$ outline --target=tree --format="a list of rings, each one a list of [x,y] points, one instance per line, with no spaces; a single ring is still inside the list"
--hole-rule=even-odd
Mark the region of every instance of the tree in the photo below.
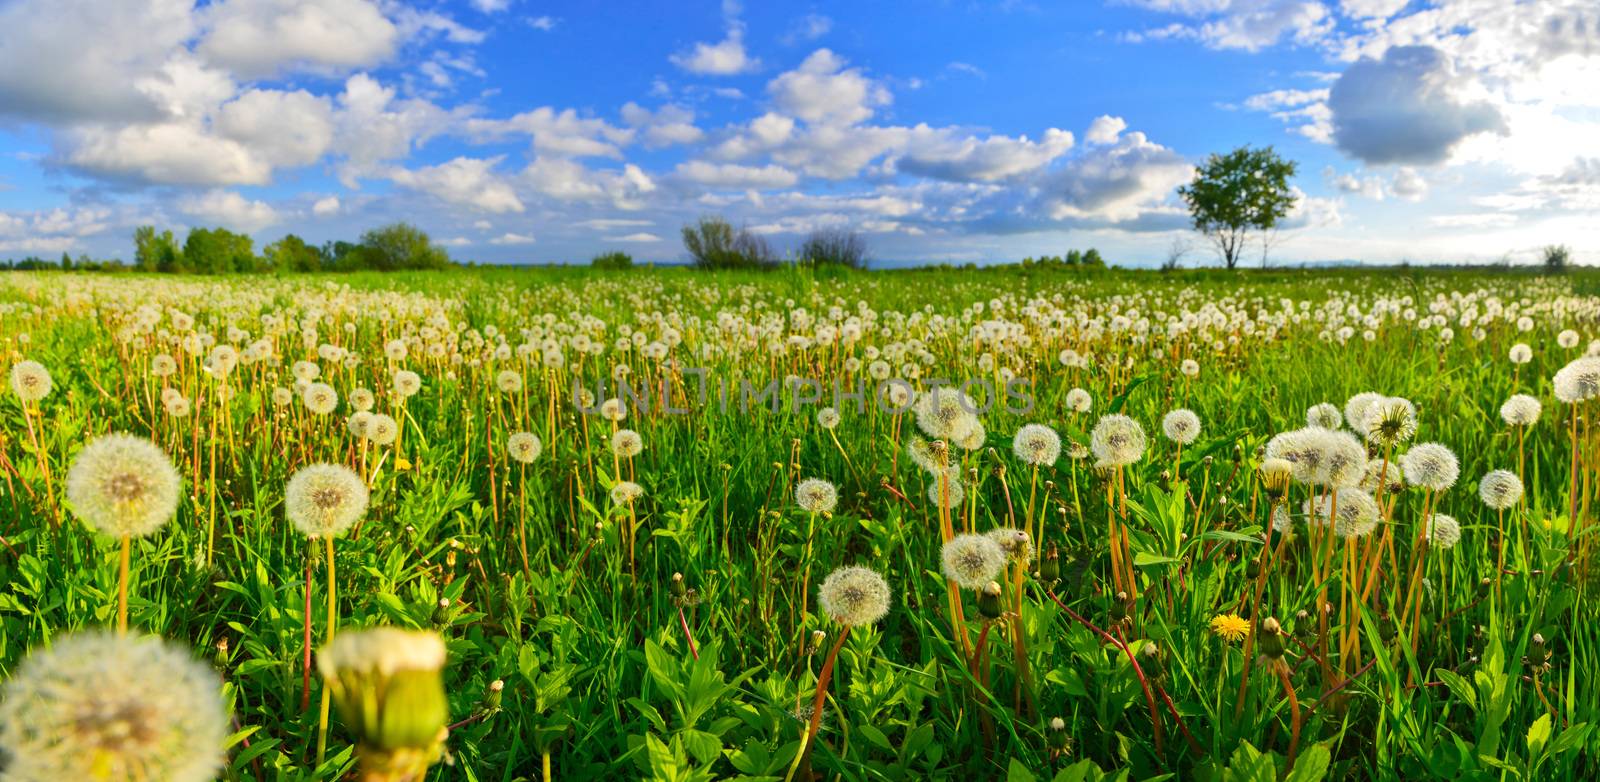
[[[1191,183],[1179,188],[1179,193],[1189,208],[1194,228],[1214,245],[1229,270],[1235,268],[1253,232],[1260,232],[1264,240],[1295,204],[1296,198],[1287,181],[1297,171],[1297,164],[1280,157],[1270,146],[1258,149],[1245,146],[1224,155],[1211,154]],[[1266,256],[1263,244],[1263,265]]]
[[[762,237],[743,227],[736,229],[725,219],[714,215],[700,218],[696,224],[683,226],[682,233],[685,248],[698,268],[733,268],[768,267],[776,265],[777,258],[769,243]]]
[[[803,262],[813,265],[840,265],[855,269],[863,268],[867,262],[865,241],[859,234],[853,231],[837,228],[828,228],[815,230],[802,242],[799,252],[799,257]]]
[[[183,255],[188,267],[197,272],[215,274],[254,271],[256,266],[253,241],[249,236],[235,233],[223,228],[203,229],[192,229],[186,238]]]
[[[320,270],[322,266],[323,255],[317,248],[310,245],[296,235],[288,234],[277,242],[268,245],[263,248],[263,259],[268,269],[281,273],[290,272],[314,272]]]
[[[407,222],[400,222],[367,231],[363,236],[361,244],[365,251],[362,260],[371,268],[383,271],[402,269],[435,269],[448,267],[451,263],[448,254],[443,248],[433,244],[427,233]]]
[[[181,261],[179,249],[172,232],[168,230],[157,235],[154,227],[146,225],[137,228],[134,236],[136,248],[135,263],[138,270],[146,272],[172,272],[177,271]]]
[[[1094,268],[1104,268],[1106,264],[1103,258],[1097,249],[1091,247],[1082,255],[1082,264],[1087,267]]]
[[[1541,254],[1546,273],[1553,274],[1561,274],[1566,272],[1570,259],[1571,253],[1570,248],[1565,245],[1550,245],[1542,248]]]

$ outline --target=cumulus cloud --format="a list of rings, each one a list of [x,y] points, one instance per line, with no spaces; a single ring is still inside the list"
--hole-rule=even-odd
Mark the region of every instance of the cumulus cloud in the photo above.
[[[1133,220],[1170,198],[1176,187],[1189,181],[1194,171],[1192,164],[1173,150],[1151,141],[1142,132],[1126,132],[1115,145],[1088,148],[1082,155],[1043,175],[1037,185],[1040,192],[1040,205],[1047,216],[1054,220],[1091,219],[1115,223]]]
[[[960,137],[947,133],[921,134],[910,150],[896,161],[896,169],[901,172],[937,179],[961,182],[994,182],[1037,170],[1071,149],[1074,143],[1073,134],[1051,127],[1040,141],[1034,142],[1025,137],[990,136],[981,140],[972,136]]]
[[[328,196],[317,200],[313,205],[312,211],[315,216],[329,216],[339,213],[341,206],[340,199],[336,196]]]
[[[620,146],[633,140],[633,130],[617,127],[601,119],[582,116],[572,109],[559,110],[547,106],[519,113],[507,119],[472,119],[463,124],[468,135],[482,141],[494,141],[518,135],[531,136],[534,153],[541,155],[622,158]]]
[[[313,95],[303,90],[288,92],[254,89],[223,105],[215,121],[215,128],[222,137],[233,140],[250,149],[266,163],[273,166],[304,166],[318,161],[331,147],[335,133],[332,104],[329,99]]]
[[[1331,113],[1334,141],[1343,152],[1371,164],[1402,163],[1426,165],[1443,162],[1460,141],[1478,133],[1506,133],[1505,118],[1491,102],[1461,97],[1464,85],[1447,54],[1431,46],[1405,46],[1388,49],[1381,60],[1363,58],[1350,66],[1331,88],[1327,103]]]
[[[876,108],[888,104],[892,98],[888,90],[863,74],[858,68],[846,68],[846,61],[828,49],[819,49],[807,57],[797,69],[783,73],[769,83],[767,88],[775,104],[786,114],[813,123],[829,122],[852,124],[871,118]]]
[[[305,69],[317,72],[345,71],[382,63],[395,53],[401,32],[372,0],[222,0],[204,8],[201,15],[205,32],[196,49],[207,60],[246,78],[266,78],[287,70]]]
[[[497,245],[525,245],[535,243],[535,237],[531,235],[512,232],[506,232],[500,236],[490,240],[490,244]]]
[[[236,192],[229,190],[211,190],[203,193],[185,197],[178,202],[179,209],[203,222],[245,233],[254,233],[278,222],[279,216],[276,210],[265,202],[248,199]]]
[[[1128,127],[1126,121],[1120,117],[1102,115],[1092,121],[1085,135],[1086,142],[1092,144],[1112,144],[1117,142],[1120,133]]]
[[[492,170],[504,157],[484,159],[458,157],[442,164],[416,169],[397,169],[391,173],[390,179],[399,185],[431,195],[445,202],[489,213],[523,212],[524,206],[511,186]]]
[[[557,157],[541,157],[533,160],[519,175],[519,179],[536,193],[559,201],[601,203],[608,203],[617,209],[632,210],[641,208],[645,197],[657,190],[657,185],[651,177],[635,164],[626,164],[620,171],[593,170],[574,160]]]
[[[702,139],[705,133],[694,125],[694,112],[684,107],[672,104],[665,105],[653,112],[631,101],[622,106],[621,115],[625,122],[642,133],[646,147],[657,148],[682,144],[692,144]]]
[[[1189,22],[1174,22],[1166,26],[1123,35],[1124,39],[1133,42],[1150,40],[1183,39],[1196,40],[1211,48],[1256,51],[1272,46],[1286,39],[1301,44],[1316,42],[1335,28],[1336,20],[1326,5],[1315,0],[1129,0],[1134,4],[1151,10],[1189,18]]]
[[[698,160],[692,160],[679,164],[674,170],[675,176],[680,180],[707,187],[733,189],[773,189],[794,186],[798,181],[798,175],[776,164],[758,167],[733,164],[721,164]]]
[[[822,37],[832,30],[833,20],[827,16],[811,13],[796,19],[781,39],[786,46],[815,40]]]
[[[149,125],[133,125],[120,128],[88,127],[68,133],[71,150],[66,157],[67,164],[83,173],[126,182],[183,185],[267,184],[271,177],[271,166],[242,143],[210,135],[200,126],[181,123],[165,123]]]
[[[760,66],[759,60],[750,56],[745,49],[743,37],[744,27],[739,18],[741,8],[737,0],[724,0],[723,6],[726,34],[722,41],[715,43],[697,42],[688,50],[671,55],[669,59],[675,65],[688,72],[700,75],[734,75],[757,70]]]

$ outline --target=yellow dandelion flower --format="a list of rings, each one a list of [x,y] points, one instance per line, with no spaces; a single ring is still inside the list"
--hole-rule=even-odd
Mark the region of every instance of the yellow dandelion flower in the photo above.
[[[1234,613],[1216,615],[1210,622],[1210,629],[1214,635],[1229,643],[1237,642],[1245,638],[1250,632],[1250,622]]]

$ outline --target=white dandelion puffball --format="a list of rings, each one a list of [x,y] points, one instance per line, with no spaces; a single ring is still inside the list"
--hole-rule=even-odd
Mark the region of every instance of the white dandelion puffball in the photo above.
[[[1201,432],[1201,425],[1199,417],[1192,411],[1187,409],[1178,409],[1169,412],[1164,416],[1162,422],[1163,433],[1172,443],[1187,444],[1193,442]]]
[[[837,427],[840,422],[840,415],[836,409],[832,407],[825,407],[818,411],[816,418],[818,425],[827,430],[831,430]]]
[[[3,777],[10,782],[106,782],[125,780],[172,782],[209,782],[217,778],[225,763],[225,745],[230,729],[219,676],[184,649],[154,636],[119,636],[101,632],[85,632],[58,638],[50,648],[32,651],[6,683],[0,709],[0,744],[8,760]]]
[[[512,394],[520,392],[523,387],[523,379],[521,374],[515,370],[507,369],[500,372],[496,377],[495,384],[498,390],[503,393]]]
[[[1412,447],[1401,459],[1401,464],[1407,483],[1433,491],[1444,491],[1453,486],[1459,476],[1459,463],[1455,454],[1446,446],[1436,443],[1423,443]]]
[[[1510,426],[1529,426],[1536,422],[1542,413],[1542,404],[1537,398],[1523,394],[1517,394],[1510,397],[1501,407],[1499,412],[1503,420]]]
[[[1322,429],[1315,437],[1322,452],[1317,483],[1335,487],[1353,486],[1359,483],[1365,475],[1368,461],[1366,448],[1353,434],[1344,431]]]
[[[804,510],[810,513],[831,513],[837,505],[838,497],[836,486],[825,480],[814,478],[810,478],[800,481],[795,490],[795,502]]]
[[[182,480],[167,454],[150,440],[128,434],[114,433],[97,438],[78,454],[67,474],[65,491],[75,513],[91,527],[113,537],[141,537],[153,533],[171,520],[179,504]]]
[[[507,450],[512,459],[521,464],[529,464],[538,459],[542,452],[542,443],[537,436],[529,432],[519,432],[511,435],[507,442]]]
[[[392,385],[394,392],[403,398],[408,398],[417,394],[421,389],[422,382],[420,377],[417,373],[407,370],[398,370],[393,374]]]
[[[969,533],[956,536],[942,546],[941,553],[942,570],[946,577],[964,589],[977,590],[994,580],[1006,563],[1006,553],[996,541],[986,535]]]
[[[383,446],[393,444],[398,437],[399,431],[398,424],[395,419],[386,414],[372,414],[367,422],[364,436],[376,445]]]
[[[627,414],[626,407],[619,398],[611,398],[604,401],[600,406],[599,411],[602,417],[609,421],[618,422],[625,419]]]
[[[271,393],[271,399],[274,406],[280,408],[288,406],[293,401],[294,393],[291,389],[283,387],[275,387]]]
[[[366,438],[368,426],[372,417],[372,413],[365,411],[357,411],[349,416],[346,421],[348,431],[354,436],[360,438]]]
[[[1190,359],[1186,359],[1181,362],[1180,369],[1181,373],[1187,377],[1192,378],[1197,377],[1200,371],[1200,367],[1197,361]]]
[[[867,568],[853,566],[836,569],[823,581],[818,590],[818,605],[834,622],[851,627],[870,625],[882,619],[888,613],[891,594],[888,585],[881,575]]]
[[[1567,329],[1560,332],[1557,336],[1557,342],[1560,347],[1566,349],[1571,349],[1577,346],[1580,340],[1580,336],[1575,330]]]
[[[291,477],[285,491],[285,505],[287,518],[301,533],[309,537],[338,537],[365,514],[369,500],[369,492],[362,478],[349,468],[339,464],[319,463],[302,468]]]
[[[1363,422],[1359,429],[1368,441],[1388,446],[1407,441],[1415,434],[1417,426],[1416,410],[1411,402],[1403,398],[1385,396],[1374,400],[1365,408]]]
[[[1359,434],[1365,435],[1363,428],[1367,409],[1372,403],[1381,399],[1383,395],[1373,392],[1363,392],[1352,396],[1346,402],[1344,409],[1344,420],[1352,429],[1356,429]]]
[[[1023,463],[1036,467],[1053,465],[1059,458],[1061,451],[1061,439],[1058,433],[1048,426],[1040,424],[1027,424],[1021,428],[1013,439],[1013,453]]]
[[[1491,509],[1504,510],[1516,504],[1521,500],[1524,492],[1523,482],[1516,474],[1507,470],[1494,470],[1485,474],[1479,483],[1479,496],[1482,502]]]
[[[1122,466],[1131,464],[1142,458],[1146,445],[1146,438],[1142,427],[1132,418],[1119,414],[1110,414],[1100,418],[1091,433],[1091,449],[1099,461],[1111,466]]]
[[[387,359],[391,361],[402,361],[408,356],[408,349],[404,340],[398,339],[392,339],[385,343],[383,350]]]
[[[1314,405],[1307,410],[1306,417],[1307,425],[1327,429],[1339,429],[1343,423],[1343,418],[1339,409],[1334,405],[1325,402]]]
[[[1362,490],[1375,495],[1383,491],[1396,491],[1404,486],[1404,479],[1403,472],[1399,465],[1393,461],[1386,461],[1382,459],[1371,459],[1368,463],[1363,477],[1358,485]]]
[[[1456,518],[1443,514],[1435,513],[1430,515],[1423,535],[1430,545],[1443,550],[1447,550],[1454,547],[1461,539],[1461,528]]]
[[[619,506],[629,505],[644,495],[644,490],[642,486],[632,481],[620,481],[611,489],[610,498],[613,504]]]
[[[930,483],[927,489],[928,500],[938,508],[949,510],[960,506],[965,498],[965,490],[959,478],[959,469],[953,466],[945,471],[946,478],[942,482],[936,479]]]
[[[1327,526],[1331,513],[1335,536],[1346,539],[1364,537],[1375,529],[1380,519],[1380,513],[1376,502],[1364,492],[1355,487],[1345,487],[1339,489],[1330,496],[1321,496],[1313,503],[1308,503],[1306,509],[1311,522],[1320,526]]]
[[[1532,350],[1526,343],[1517,343],[1512,346],[1509,352],[1509,360],[1514,364],[1519,365],[1529,363],[1532,357]]]
[[[1574,360],[1557,372],[1553,379],[1555,397],[1562,402],[1571,404],[1591,399],[1600,394],[1600,359],[1586,356]]]
[[[316,415],[325,415],[330,413],[337,407],[339,396],[332,387],[326,384],[318,382],[309,384],[302,394],[302,400],[307,410]]]
[[[375,405],[376,399],[372,391],[365,388],[357,388],[350,392],[348,396],[348,401],[351,407],[358,411],[370,412]]]
[[[610,443],[611,451],[619,458],[630,458],[637,455],[642,451],[643,443],[641,435],[636,431],[629,429],[620,429],[612,435]]]
[[[176,361],[169,355],[164,353],[155,355],[151,358],[150,369],[150,374],[155,377],[168,377],[176,371]]]
[[[1073,388],[1065,395],[1065,403],[1068,410],[1075,413],[1085,413],[1089,412],[1092,406],[1092,397],[1089,392],[1081,388]]]
[[[977,423],[976,406],[968,397],[955,389],[935,387],[917,397],[913,408],[918,426],[927,436],[958,443],[968,437]]]
[[[25,360],[12,365],[10,379],[12,390],[24,404],[40,401],[52,391],[53,383],[50,373],[41,363]]]

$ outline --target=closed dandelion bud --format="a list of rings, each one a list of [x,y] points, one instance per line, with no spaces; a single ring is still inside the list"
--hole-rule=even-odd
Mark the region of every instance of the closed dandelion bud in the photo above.
[[[1282,498],[1287,491],[1293,476],[1293,465],[1289,460],[1278,458],[1268,458],[1261,465],[1258,472],[1264,490],[1273,498]]]
[[[808,649],[808,654],[814,654],[822,648],[827,636],[826,632],[821,630],[816,630],[811,633],[810,640],[810,645]]]
[[[671,579],[671,589],[673,596],[681,600],[687,596],[687,588],[681,573],[674,573]]]
[[[401,780],[420,778],[442,753],[449,705],[441,677],[446,655],[444,643],[437,634],[382,627],[341,634],[320,651],[317,664],[347,729],[356,741],[362,767],[370,779]]]
[[[1275,618],[1269,617],[1261,624],[1261,632],[1257,642],[1262,655],[1274,660],[1282,657],[1285,649],[1280,625]]]
[[[1296,631],[1303,637],[1309,637],[1314,634],[1315,628],[1308,611],[1302,609],[1296,613]]]
[[[1002,589],[996,581],[991,581],[980,590],[978,598],[978,606],[981,614],[986,618],[992,620],[997,619],[1003,614]]]
[[[1261,572],[1261,566],[1259,560],[1252,558],[1247,562],[1245,572],[1248,579],[1253,580],[1257,579]]]
[[[1490,591],[1493,585],[1493,580],[1487,577],[1485,577],[1480,579],[1479,588],[1480,595],[1487,595]]]
[[[1153,681],[1163,680],[1165,676],[1164,657],[1160,648],[1153,642],[1147,642],[1139,652],[1140,664],[1147,678]]]
[[[1039,575],[1040,579],[1048,584],[1060,580],[1060,556],[1058,547],[1052,542],[1046,547],[1043,559],[1040,564]]]
[[[490,714],[497,713],[501,708],[504,685],[502,680],[497,679],[490,683],[484,694],[479,708],[483,713]]]
[[[442,598],[438,600],[430,619],[437,626],[442,627],[450,624],[450,617],[449,613],[450,601],[448,598]]]
[[[1126,592],[1118,592],[1111,607],[1111,617],[1114,622],[1120,622],[1127,618],[1128,598]]]
[[[1060,717],[1055,717],[1050,720],[1047,738],[1050,748],[1059,752],[1064,752],[1070,743],[1070,736],[1067,731],[1067,723]]]

